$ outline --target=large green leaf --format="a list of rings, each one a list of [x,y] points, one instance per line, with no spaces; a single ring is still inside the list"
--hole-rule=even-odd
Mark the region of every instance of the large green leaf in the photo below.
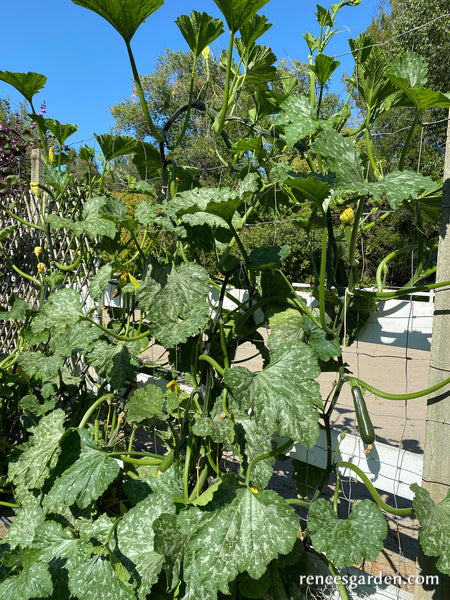
[[[30,310],[29,304],[14,293],[8,298],[8,303],[11,307],[11,310],[6,310],[0,309],[0,321],[12,319],[17,320],[24,320],[28,311]]]
[[[51,469],[55,466],[60,450],[59,442],[64,432],[64,425],[65,415],[62,410],[58,409],[41,419],[38,425],[30,429],[31,437],[29,442],[20,447],[23,451],[15,462],[10,460],[8,473],[9,477],[16,486],[18,491],[22,491],[29,489],[41,488],[49,474]]]
[[[3,600],[26,600],[42,598],[46,599],[52,595],[53,587],[51,577],[48,569],[48,565],[38,561],[27,564],[19,574],[5,579],[0,584],[0,597]]]
[[[205,12],[200,12],[193,10],[190,16],[186,15],[179,16],[175,21],[187,43],[193,55],[197,57],[201,54],[202,50],[214,41],[217,37],[224,32],[222,20],[210,16]]]
[[[249,267],[261,270],[269,268],[281,268],[282,261],[286,259],[291,250],[289,245],[285,245],[281,247],[277,246],[262,247],[253,249],[249,255]]]
[[[163,564],[164,556],[154,551],[154,540],[153,523],[162,514],[174,514],[176,509],[173,500],[176,491],[173,487],[173,495],[167,492],[172,487],[170,481],[174,482],[173,477],[169,477],[169,485],[158,490],[155,485],[155,492],[151,494],[124,515],[117,528],[117,541],[120,551],[135,565],[139,580],[138,597],[144,600],[156,581]],[[165,474],[161,477],[165,478]]]
[[[317,131],[319,124],[315,116],[315,108],[308,97],[302,95],[290,96],[286,101],[282,103],[280,113],[275,121],[275,125],[285,125],[285,130],[286,142],[288,146],[293,146],[296,142]]]
[[[44,305],[43,311],[36,317],[33,323],[33,332],[40,333],[46,329],[51,329],[55,327],[62,328],[73,325],[84,316],[82,310],[79,293],[75,290],[66,288],[54,292],[48,299]]]
[[[114,27],[127,43],[129,43],[140,25],[156,10],[164,4],[164,0],[71,0],[76,4],[93,11],[105,19]]]
[[[402,90],[403,94],[392,104],[396,106],[415,107],[417,111],[422,111],[428,108],[435,107],[450,107],[450,97],[446,94],[426,89],[428,64],[426,60],[421,56],[413,52],[408,52],[398,57],[390,64],[386,74],[390,81],[396,86]]]
[[[255,458],[272,451],[274,447],[272,441],[265,428],[258,425],[254,418],[249,418],[235,417],[234,431],[233,450],[239,457],[241,462],[240,467],[242,476],[245,476],[249,463]],[[266,488],[273,474],[273,466],[277,457],[273,456],[259,461],[254,464],[251,474],[251,483],[261,490]]]
[[[223,226],[231,222],[233,215],[242,202],[242,199],[239,191],[228,188],[195,188],[192,190],[186,191],[176,195],[171,201],[169,205],[169,209],[170,213],[188,223],[192,225],[197,225],[205,223],[212,225]]]
[[[133,158],[133,162],[137,169],[141,178],[144,180],[152,179],[160,176],[161,170],[161,156],[157,149],[150,143],[142,141],[136,141],[136,151]]]
[[[56,190],[60,192],[64,192],[68,185],[70,180],[70,176],[68,172],[63,172],[49,164],[45,164],[43,174],[45,182]]]
[[[64,527],[55,521],[45,521],[38,528],[32,544],[33,549],[38,550],[37,559],[48,564],[54,588],[52,598],[64,598],[68,596],[68,584],[69,572],[75,568],[78,564],[83,562],[90,554],[91,547],[90,544],[76,536],[70,529]]]
[[[136,140],[130,136],[125,136],[105,134],[100,135],[94,134],[97,141],[100,146],[104,159],[107,162],[117,157],[134,153],[136,148]]]
[[[414,52],[407,52],[400,56],[399,56],[390,63],[388,71],[388,75],[392,75],[397,79],[403,79],[405,87],[414,88],[422,88],[426,86],[427,80],[428,65],[426,59],[420,55]]]
[[[334,511],[330,502],[324,499],[319,499],[311,504],[308,522],[308,527],[314,547],[317,551],[325,553],[327,557],[338,568],[361,563],[363,558],[370,561],[374,561],[383,547],[383,541],[387,534],[387,525],[384,517],[377,505],[369,500],[363,500],[355,505],[350,516],[346,519],[339,519]]]
[[[376,114],[376,109],[390,96],[396,92],[396,88],[386,76],[388,66],[385,55],[380,47],[374,45],[372,39],[368,36],[362,34],[355,40],[349,40],[349,44],[356,63],[355,67],[356,77],[355,85],[359,93],[364,100],[371,114],[373,119]]]
[[[63,124],[58,121],[54,119],[45,119],[45,124],[46,128],[52,132],[55,136],[60,145],[63,146],[67,138],[74,134],[78,130],[78,126],[75,124]]]
[[[22,73],[4,71],[0,71],[0,80],[1,80],[11,85],[16,89],[31,103],[34,95],[43,88],[47,80],[47,79],[44,75],[32,72]]]
[[[96,238],[103,235],[112,238],[114,238],[117,232],[116,224],[108,218],[103,217],[96,214],[90,214],[86,219],[78,221],[73,221],[55,214],[50,214],[46,219],[51,228],[64,228],[72,232],[78,236],[82,235],[84,232],[92,239]]]
[[[314,65],[309,66],[310,70],[314,72],[319,82],[324,85],[329,78],[330,78],[332,74],[341,63],[335,60],[331,57],[324,54],[320,54],[316,56]]]
[[[263,15],[255,14],[250,17],[250,18],[240,29],[241,38],[243,43],[246,47],[251,47],[254,42],[272,27],[272,24],[268,22],[267,18]]]
[[[215,3],[219,8],[224,16],[231,33],[235,33],[249,21],[252,16],[270,0],[214,0]]]
[[[149,322],[150,331],[166,348],[170,348],[178,344],[183,343],[191,336],[197,334],[206,323],[209,316],[209,306],[207,299],[209,288],[208,282],[209,278],[206,270],[199,266],[191,263],[185,263],[177,267],[161,268],[157,265],[153,268],[151,274],[145,278],[137,292],[137,296],[142,309],[147,311],[146,318]]]
[[[424,551],[427,555],[439,557],[436,566],[443,574],[450,575],[450,548],[449,544],[450,536],[450,491],[447,492],[447,497],[435,504],[427,490],[414,483],[411,488],[415,495],[413,502],[413,507],[421,528],[419,532],[419,540]]]
[[[222,482],[212,500],[203,508],[192,507],[180,513],[177,520],[177,527],[185,538],[183,562],[183,577],[186,584],[186,593],[183,600],[199,599],[216,600],[218,591],[228,595],[229,591],[228,585],[240,573],[247,571],[251,578],[257,579],[262,576],[271,560],[290,551],[295,543],[299,525],[297,516],[290,506],[272,490],[254,494],[248,487],[241,486],[234,477],[229,477]]]
[[[55,376],[59,370],[63,368],[63,359],[59,356],[51,356],[49,357],[44,355],[40,352],[22,352],[18,358],[18,364],[22,367],[23,371],[31,377],[36,377],[41,380],[49,379]]]
[[[29,498],[22,506],[16,517],[12,523],[6,535],[3,537],[2,542],[7,543],[12,550],[18,547],[23,549],[30,546],[36,534],[36,530],[40,528],[45,518],[45,514],[37,500],[34,498]]]
[[[411,198],[416,200],[423,191],[433,191],[436,187],[436,183],[429,177],[425,176],[420,173],[409,171],[393,171],[377,182],[369,182],[355,185],[353,189],[362,194],[370,194],[376,201],[385,195],[390,207],[395,210],[399,208],[402,202]]]
[[[90,295],[94,301],[99,301],[104,290],[109,283],[113,273],[113,265],[109,263],[102,266],[94,276],[91,280],[90,285]]]
[[[80,321],[62,330],[58,328],[53,329],[49,343],[50,347],[54,354],[64,357],[69,357],[78,352],[85,353],[91,351],[94,344],[102,334],[101,330],[88,321]]]
[[[249,48],[245,46],[241,39],[237,38],[234,44],[239,53],[243,58],[242,62],[246,76],[246,84],[252,86],[260,84],[274,79],[277,73],[276,68],[272,65],[276,62],[277,56],[272,52],[271,47],[254,44]]]
[[[268,343],[271,354],[270,364],[263,370],[254,374],[244,367],[236,367],[225,369],[224,380],[235,398],[244,410],[253,410],[257,424],[266,429],[269,438],[276,434],[285,435],[309,447],[313,446],[319,433],[317,408],[322,406],[319,385],[314,379],[321,373],[314,351],[301,341],[297,341],[272,348],[270,336]]]
[[[311,145],[310,150],[327,158],[326,162],[328,170],[336,174],[336,187],[346,189],[352,189],[356,182],[360,182],[364,181],[363,172],[363,166],[360,154],[353,142],[346,138],[336,131],[332,129],[328,129],[319,133],[316,139]]]
[[[321,360],[326,361],[341,354],[341,349],[339,343],[334,339],[329,339],[323,329],[313,323],[311,318],[293,309],[288,309],[284,311],[276,313],[270,320],[269,324],[272,329],[271,335],[272,349],[280,345],[285,345],[297,340],[305,341],[315,352]]]
[[[49,492],[43,501],[44,507],[52,509],[77,503],[80,508],[85,508],[102,494],[119,473],[120,468],[115,459],[110,457],[97,446],[88,432],[83,429],[75,429],[65,438],[62,445],[62,462],[57,468],[62,472],[55,480]]]
[[[132,584],[119,578],[109,559],[102,555],[98,555],[84,561],[71,570],[69,578],[69,588],[71,593],[79,600],[90,600],[94,599],[99,600],[136,600],[136,596]]]
[[[296,174],[292,172],[291,176],[284,179],[283,183],[300,192],[300,195],[315,203],[319,207],[321,207],[323,203],[331,194],[335,179],[333,174],[322,175],[318,173],[304,174]]]
[[[133,378],[133,371],[131,367],[130,351],[127,345],[121,343],[117,344],[109,344],[103,340],[97,341],[87,357],[92,367],[94,367],[101,376],[107,378],[112,388],[117,391],[121,389],[125,383],[127,378]]]
[[[161,388],[153,384],[147,384],[146,386],[137,388],[126,404],[125,409],[126,417],[128,423],[134,423],[138,424],[150,419],[157,417],[161,419],[167,418],[167,414],[163,410],[164,398]]]

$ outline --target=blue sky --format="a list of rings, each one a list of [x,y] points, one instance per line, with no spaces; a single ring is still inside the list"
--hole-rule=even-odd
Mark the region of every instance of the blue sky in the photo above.
[[[110,24],[94,13],[74,4],[69,0],[15,0],[2,3],[2,48],[0,52],[0,70],[19,72],[33,71],[46,75],[47,83],[35,100],[35,108],[39,110],[40,102],[46,100],[47,116],[65,123],[76,123],[80,128],[67,142],[77,147],[82,144],[96,145],[93,135],[109,132],[113,124],[109,108],[131,94],[131,70],[123,40]],[[158,55],[164,54],[164,48],[187,50],[187,46],[174,21],[180,14],[189,14],[193,9],[206,12],[215,17],[222,16],[213,0],[166,0],[163,6],[149,17],[133,38],[132,46],[139,72],[144,74],[152,72]],[[306,0],[272,0],[260,11],[274,25],[258,42],[270,46],[278,58],[307,59],[307,47],[302,37],[305,32],[318,33],[314,15],[317,3]],[[340,12],[336,23],[339,32],[327,50],[327,54],[334,55],[348,52],[348,37],[355,37],[366,29],[378,11],[381,0],[364,0],[357,7],[346,7]],[[342,63],[335,75],[336,91],[343,90],[339,80],[344,72],[352,69],[351,55],[339,58]],[[0,98],[9,97],[14,105],[23,99],[12,87],[0,81]],[[227,42],[226,33],[212,44],[212,51],[217,54]],[[322,4],[327,7],[333,2],[322,0]]]

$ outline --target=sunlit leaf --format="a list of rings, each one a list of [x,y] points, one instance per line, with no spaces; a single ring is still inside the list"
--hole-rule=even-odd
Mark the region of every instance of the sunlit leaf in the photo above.
[[[71,570],[69,580],[69,588],[71,593],[80,600],[91,600],[95,597],[96,599],[109,600],[117,599],[124,600],[136,600],[133,584],[123,581],[118,577],[109,559],[102,555],[98,555],[81,562]]]
[[[0,321],[12,319],[17,320],[21,320],[25,319],[27,312],[31,309],[26,301],[22,299],[14,293],[8,298],[8,303],[11,307],[11,310],[6,310],[0,309]]]
[[[98,271],[92,278],[90,284],[90,295],[94,301],[99,301],[103,292],[109,283],[113,273],[113,266],[109,263],[102,266]]]
[[[301,139],[316,132],[319,126],[318,122],[315,115],[315,107],[311,105],[310,99],[302,95],[289,97],[281,106],[281,110],[279,115],[275,121],[275,125],[285,125],[286,142],[288,146],[292,146]]]
[[[364,181],[364,172],[361,157],[354,143],[333,129],[328,129],[319,133],[316,139],[311,145],[310,150],[327,158],[326,163],[328,170],[336,174],[336,185],[340,188],[355,189],[351,186],[358,182]]]
[[[413,507],[421,528],[419,532],[419,540],[425,554],[432,556],[439,557],[436,566],[443,574],[450,575],[450,549],[449,545],[450,533],[450,491],[448,491],[446,496],[442,501],[435,503],[427,490],[414,483],[411,488],[415,495],[413,502]]]
[[[125,383],[128,378],[133,378],[133,371],[131,367],[130,353],[127,345],[121,344],[108,344],[104,339],[96,342],[93,348],[88,355],[88,359],[90,363],[97,371],[101,376],[107,378],[112,388],[118,391]]]
[[[46,127],[49,130],[53,133],[61,146],[65,143],[66,139],[72,135],[78,130],[78,126],[74,124],[63,124],[53,119],[45,119]]]
[[[78,321],[83,317],[83,313],[79,294],[76,290],[70,289],[62,289],[54,292],[48,299],[44,305],[43,311],[36,317],[33,323],[33,331],[39,333],[47,329],[51,329],[56,326],[60,328],[72,325]]]
[[[49,474],[51,468],[55,466],[60,451],[59,442],[64,432],[64,426],[65,415],[62,410],[58,409],[41,419],[38,425],[30,429],[31,437],[27,445],[22,446],[23,451],[15,462],[9,462],[9,477],[20,490],[37,488],[42,487]]]
[[[14,575],[6,579],[0,583],[0,597],[4,600],[27,600],[50,597],[53,590],[52,580],[48,569],[48,565],[41,562],[36,562],[26,565],[18,575]]]
[[[299,441],[308,448],[313,446],[319,433],[317,408],[323,406],[318,384],[314,379],[321,373],[314,351],[300,341],[292,342],[272,349],[270,336],[268,344],[272,359],[266,368],[258,372],[251,372],[244,367],[225,368],[224,381],[243,410],[252,410],[258,424],[266,429],[269,436],[277,434],[286,436]]]
[[[272,24],[268,22],[267,18],[263,15],[255,14],[250,17],[246,24],[240,27],[240,33],[242,41],[245,46],[249,47],[260,37],[272,27]]]
[[[127,43],[129,43],[140,25],[156,10],[164,4],[164,0],[72,0],[73,3],[93,11],[105,19],[114,27]]]
[[[33,96],[43,88],[47,80],[47,79],[44,75],[32,72],[22,73],[4,71],[0,71],[0,80],[12,85],[16,89],[31,103]]]
[[[215,3],[219,8],[224,16],[231,33],[235,33],[249,21],[252,16],[266,4],[270,0],[214,0]]]
[[[142,309],[148,311],[146,315],[151,332],[167,349],[184,342],[193,335],[197,334],[206,323],[209,316],[209,305],[207,301],[207,296],[209,291],[208,280],[208,273],[198,265],[186,263],[176,267],[162,268],[155,265],[150,274],[144,280],[136,293]]]
[[[101,149],[105,161],[108,162],[117,157],[134,153],[136,148],[136,140],[130,136],[125,136],[105,134],[100,135],[94,134],[97,141]]]
[[[81,508],[85,508],[102,494],[119,473],[120,468],[115,459],[110,457],[98,447],[89,433],[84,429],[75,429],[63,440],[61,458],[63,463],[57,467],[63,472],[56,478],[49,492],[42,501],[45,508],[55,509],[62,506],[69,506],[75,503]]]
[[[136,167],[140,176],[144,180],[149,180],[160,176],[161,170],[161,156],[157,149],[150,143],[139,140],[136,143],[135,154],[133,158],[133,163]]]
[[[175,584],[181,561],[183,570],[183,578],[186,584],[185,600],[193,600],[200,597],[204,600],[217,600],[218,590],[225,594],[229,593],[228,585],[240,573],[247,571],[250,576],[256,579],[263,575],[269,562],[280,555],[287,554],[292,548],[297,537],[298,521],[294,511],[282,498],[272,491],[254,493],[247,487],[242,487],[234,477],[226,477],[222,482],[212,499],[205,507],[192,507],[180,513],[176,522],[177,531],[168,531],[164,540],[159,532],[155,537],[155,550],[163,549],[165,554],[171,552]]]
[[[309,514],[308,527],[314,547],[317,551],[325,553],[327,557],[338,568],[355,564],[360,564],[363,558],[369,561],[375,561],[383,547],[383,541],[387,534],[387,525],[384,517],[377,505],[369,500],[363,500],[355,505],[350,516],[346,519],[339,519],[334,511],[330,502],[322,498],[312,503]]]
[[[310,65],[309,67],[315,74],[319,82],[324,85],[329,78],[330,78],[332,74],[341,63],[335,60],[331,57],[323,54],[320,54],[316,57],[314,65]]]
[[[202,50],[213,42],[217,37],[223,33],[223,24],[221,20],[213,18],[205,12],[201,13],[193,9],[190,16],[186,15],[179,16],[175,21],[187,43],[193,55],[197,57],[201,54]]]
[[[161,388],[152,384],[145,385],[147,386],[137,388],[131,397],[127,402],[125,406],[125,410],[127,422],[139,424],[146,420],[152,419],[156,417],[162,419],[166,419],[168,415],[163,410],[164,398]]]

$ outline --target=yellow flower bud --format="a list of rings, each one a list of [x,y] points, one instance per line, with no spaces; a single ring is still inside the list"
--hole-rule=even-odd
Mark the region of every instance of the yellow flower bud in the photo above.
[[[50,164],[53,165],[55,165],[57,161],[56,154],[55,156],[54,150],[52,145],[49,149],[48,159]]]
[[[260,492],[261,491],[258,487],[254,486],[252,486],[251,489],[252,492],[255,493],[255,494]]]
[[[30,185],[32,191],[35,196],[38,197],[40,196],[40,190],[38,182],[31,182]]]
[[[175,392],[178,393],[180,392],[180,387],[176,380],[173,379],[173,380],[166,385],[166,387]]]
[[[36,257],[39,257],[42,253],[42,247],[38,246],[34,248],[34,255],[35,253]]]
[[[206,46],[202,51],[202,55],[205,61],[208,61],[210,54],[210,50],[209,46]]]
[[[340,219],[341,223],[345,225],[349,225],[353,224],[355,216],[352,208],[346,208],[340,215]]]
[[[119,283],[120,287],[124,287],[126,283],[128,274],[127,272],[123,271],[119,279]]]
[[[40,262],[40,263],[37,264],[37,269],[39,272],[43,272],[44,271],[46,267],[45,268],[45,264]]]

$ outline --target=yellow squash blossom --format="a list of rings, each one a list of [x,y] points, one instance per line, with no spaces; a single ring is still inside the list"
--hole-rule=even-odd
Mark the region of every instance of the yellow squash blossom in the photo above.
[[[355,216],[352,208],[346,208],[340,215],[340,219],[341,223],[345,225],[349,225],[353,224]]]
[[[173,379],[173,380],[168,383],[166,387],[175,392],[178,393],[180,392],[180,386],[177,382],[177,381]]]

